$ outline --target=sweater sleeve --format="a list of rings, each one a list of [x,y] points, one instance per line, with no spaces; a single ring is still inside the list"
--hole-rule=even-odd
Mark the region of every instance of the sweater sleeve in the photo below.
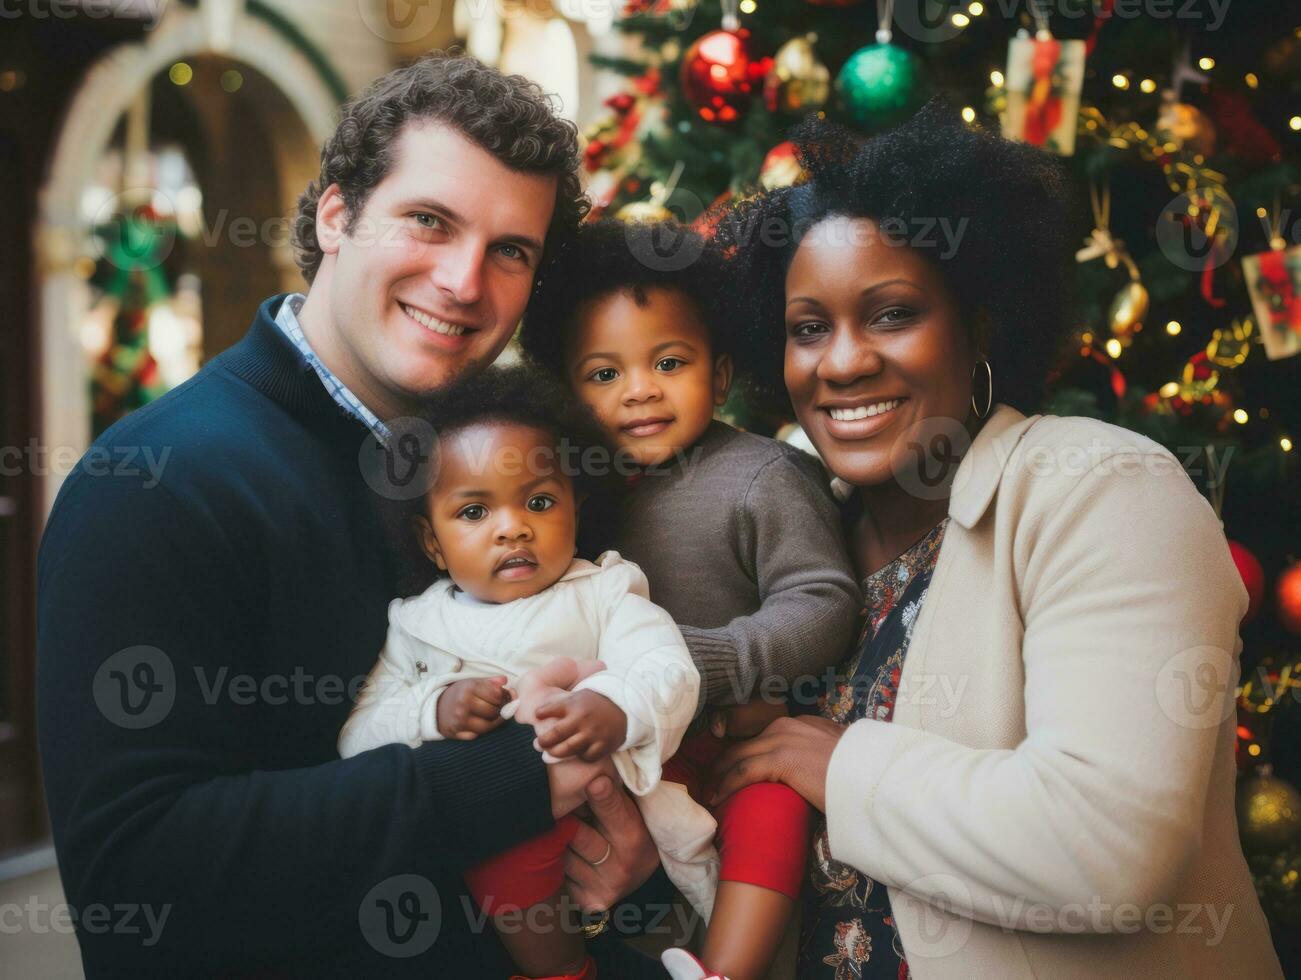
[[[805,460],[784,454],[765,463],[756,474],[739,505],[741,560],[753,569],[762,603],[759,609],[713,630],[681,625],[682,634],[702,676],[702,702],[713,705],[739,704],[757,696],[759,682],[773,676],[797,687],[800,679],[817,677],[843,656],[852,637],[861,602],[845,547],[839,513],[812,458]]]
[[[473,742],[391,745],[347,759],[280,771],[259,767],[259,707],[213,695],[206,679],[260,642],[264,599],[247,586],[256,575],[256,556],[232,543],[232,533],[194,501],[174,496],[164,484],[146,490],[117,478],[91,478],[73,472],[42,539],[38,570],[38,717],[45,783],[63,883],[75,908],[133,902],[169,910],[166,926],[148,949],[124,930],[82,930],[79,937],[88,975],[236,975],[333,954],[374,956],[357,925],[367,892],[399,875],[421,876],[453,896],[461,870],[551,826],[548,781],[528,728],[514,723]],[[300,662],[312,664],[312,650],[303,650]]]
[[[614,558],[612,553],[604,560],[616,562],[595,577],[602,619],[599,658],[607,668],[581,681],[574,689],[590,689],[610,699],[627,715],[627,737],[624,748],[613,759],[626,786],[633,792],[643,796],[658,784],[662,763],[675,753],[694,713],[700,679],[671,616],[650,601],[647,579],[636,564]]]
[[[1089,472],[1017,545],[1022,557],[1025,738],[1015,749],[971,747],[928,732],[870,718],[849,726],[832,755],[827,776],[827,814],[831,855],[885,883],[974,919],[1010,928],[1041,929],[1044,909],[1052,922],[1078,921],[1065,911],[1101,907],[1106,914],[1095,921],[1102,932],[1116,927],[1106,915],[1132,904],[1141,908],[1167,901],[1199,842],[1213,759],[1231,717],[1237,672],[1237,626],[1245,610],[1245,595],[1215,516],[1173,459],[1154,457],[1162,473]]]

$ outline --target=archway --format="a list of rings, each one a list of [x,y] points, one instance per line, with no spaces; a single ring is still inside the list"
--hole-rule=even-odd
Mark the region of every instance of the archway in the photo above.
[[[254,245],[266,243],[265,221],[290,216],[297,196],[315,172],[317,149],[332,130],[339,98],[306,54],[267,22],[244,14],[241,4],[226,4],[227,19],[215,18],[208,7],[195,9],[172,5],[162,23],[142,40],[115,48],[88,72],[63,122],[40,198],[34,245],[37,258],[40,351],[39,390],[40,442],[65,459],[76,459],[92,441],[87,362],[80,334],[91,300],[91,291],[78,261],[91,250],[91,229],[82,208],[85,189],[94,183],[96,167],[109,149],[123,117],[160,74],[182,60],[209,67],[230,65],[258,97],[247,100],[258,118],[243,122],[213,100],[195,97],[193,109],[205,130],[216,135],[210,179],[224,196],[222,226],[217,229],[217,214],[205,214],[206,271],[215,278],[208,295],[220,292],[220,277],[234,275],[239,263],[227,254],[236,233],[230,217],[262,216],[253,233]],[[250,156],[230,137],[255,132],[265,141],[267,170],[275,175],[270,201],[264,185],[230,178],[229,163],[250,166]],[[275,288],[291,288],[296,276],[286,242],[268,243]],[[216,314],[208,325],[220,347],[234,339],[232,321]],[[64,474],[56,471],[44,475],[44,513],[52,506]],[[247,322],[252,309],[232,310],[229,315]]]

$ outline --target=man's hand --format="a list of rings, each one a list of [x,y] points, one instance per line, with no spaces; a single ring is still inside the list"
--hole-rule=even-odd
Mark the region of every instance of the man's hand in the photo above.
[[[612,761],[607,758],[594,763],[571,759],[545,767],[549,784],[553,817],[557,819],[574,811],[588,800],[588,786],[599,777],[618,780],[618,776]]]
[[[469,740],[494,729],[502,723],[501,710],[510,698],[505,688],[508,679],[505,675],[491,678],[455,681],[440,694],[436,709],[436,720],[439,733],[446,739]]]
[[[587,794],[592,816],[592,826],[582,822],[565,855],[565,872],[570,896],[586,912],[602,912],[611,908],[650,878],[659,863],[658,852],[631,797],[613,779],[602,776],[591,781]],[[575,764],[568,762],[550,769],[561,769]]]
[[[605,696],[590,690],[579,690],[544,703],[536,712],[537,744],[544,752],[557,759],[577,757],[589,762],[607,757],[622,746],[627,734],[627,718],[624,712]]]
[[[710,731],[716,737],[748,738],[759,734],[773,721],[780,717],[789,716],[789,709],[784,701],[774,702],[757,699],[742,704],[712,710],[710,716]]]

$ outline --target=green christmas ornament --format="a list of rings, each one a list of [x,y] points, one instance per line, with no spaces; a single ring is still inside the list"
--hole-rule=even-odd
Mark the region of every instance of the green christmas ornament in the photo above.
[[[877,43],[858,50],[845,63],[836,80],[836,87],[848,115],[859,126],[870,129],[881,129],[902,121],[918,107],[924,96],[921,60],[913,54],[891,43]]]

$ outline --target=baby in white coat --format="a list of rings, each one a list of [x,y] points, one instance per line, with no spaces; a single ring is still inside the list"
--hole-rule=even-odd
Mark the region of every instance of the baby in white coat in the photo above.
[[[419,504],[411,532],[427,559],[444,573],[419,595],[390,603],[387,641],[338,740],[344,758],[387,743],[477,737],[512,717],[535,726],[538,746],[548,763],[575,757],[591,762],[609,756],[625,785],[635,794],[669,877],[705,918],[711,910],[718,869],[714,818],[678,784],[661,781],[661,764],[674,754],[694,712],[700,680],[673,618],[649,601],[647,580],[637,566],[608,551],[593,563],[574,557],[580,490],[610,457],[601,455],[599,437],[562,389],[529,368],[488,369],[440,397],[430,488]],[[466,880],[481,909],[495,917],[561,901],[564,851],[578,824],[568,815],[551,832],[511,849],[467,873]],[[500,929],[503,943],[520,969],[531,976],[578,978],[595,976],[579,933],[564,929],[530,930]],[[523,920],[559,922],[555,915]]]

